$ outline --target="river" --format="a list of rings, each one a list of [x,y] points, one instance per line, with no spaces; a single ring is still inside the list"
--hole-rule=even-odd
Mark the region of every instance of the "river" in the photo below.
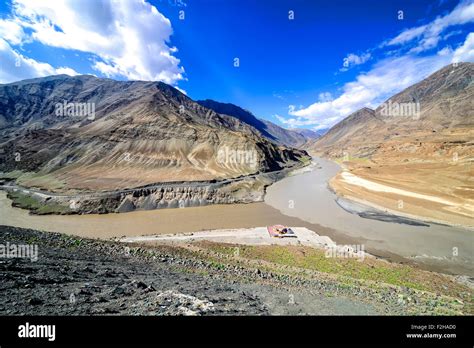
[[[352,206],[349,201],[344,201],[345,210],[336,201],[338,197],[328,187],[327,182],[338,173],[340,169],[339,165],[331,161],[319,157],[312,160],[317,163],[319,168],[301,174],[288,177],[270,186],[265,197],[265,202],[284,214],[334,229],[357,240],[368,249],[374,249],[392,252],[415,261],[438,266],[449,272],[474,275],[474,230],[431,223],[418,223],[408,220],[404,223],[395,223],[360,217],[358,214],[350,213],[346,209]],[[351,208],[360,209],[360,205],[355,204]]]
[[[307,227],[321,235],[327,235],[340,244],[363,244],[366,251],[398,261],[416,262],[425,268],[445,272],[474,276],[473,258],[474,242],[474,231],[466,229],[435,224],[427,224],[420,226],[367,219],[348,212],[335,202],[338,197],[327,188],[327,181],[339,171],[339,165],[323,159],[315,158],[320,167],[310,171],[288,177],[268,187],[264,203],[207,206],[199,207],[142,211],[116,214],[65,215],[39,216],[31,215],[25,210],[11,207],[11,201],[7,199],[5,192],[0,192],[0,223],[19,227],[70,234],[86,237],[105,239],[155,234],[164,234],[226,228],[236,228],[259,227],[278,223],[293,226]]]

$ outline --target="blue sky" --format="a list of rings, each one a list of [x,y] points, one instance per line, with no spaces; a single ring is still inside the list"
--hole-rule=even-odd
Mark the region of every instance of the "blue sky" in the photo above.
[[[329,127],[362,106],[374,107],[393,94],[424,78],[445,65],[458,61],[474,61],[474,1],[374,0],[369,1],[251,0],[151,0],[147,2],[128,0],[115,3],[103,0],[13,0],[0,4],[0,83],[59,73],[78,74],[91,74],[119,79],[162,80],[186,92],[193,99],[210,99],[237,104],[253,112],[256,116],[268,119],[282,126],[318,129]],[[234,66],[235,58],[239,58],[239,67]]]

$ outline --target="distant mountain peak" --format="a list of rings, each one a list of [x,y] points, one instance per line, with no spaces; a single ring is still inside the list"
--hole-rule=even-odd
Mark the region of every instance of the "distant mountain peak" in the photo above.
[[[380,143],[390,140],[394,137],[407,136],[416,133],[423,134],[423,132],[430,134],[435,130],[468,127],[474,127],[474,119],[471,114],[474,107],[474,63],[460,63],[448,65],[435,72],[423,80],[392,96],[374,110],[367,107],[362,108],[349,115],[334,126],[312,146],[313,151],[329,155],[339,154],[347,148],[352,148],[353,154],[361,153],[368,154],[373,153]]]
[[[196,101],[201,105],[211,109],[220,114],[228,115],[234,117],[258,130],[264,137],[278,144],[299,148],[306,144],[310,138],[297,131],[285,129],[267,120],[259,119],[251,112],[231,103],[224,103],[209,99]]]

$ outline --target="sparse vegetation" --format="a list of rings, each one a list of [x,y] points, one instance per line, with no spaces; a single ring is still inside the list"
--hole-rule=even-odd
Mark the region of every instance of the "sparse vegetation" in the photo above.
[[[351,258],[327,258],[324,251],[309,247],[295,246],[248,246],[211,243],[199,243],[201,247],[219,254],[229,256],[235,256],[237,250],[240,258],[267,262],[277,267],[281,266],[289,271],[288,267],[327,273],[340,277],[342,282],[350,278],[377,284],[386,284],[429,292],[458,297],[466,291],[465,287],[455,282],[449,277],[432,272],[422,271],[411,266],[392,263],[381,260],[367,258],[363,260]]]
[[[58,179],[54,175],[48,174],[41,174],[30,172],[23,174],[17,178],[17,184],[28,187],[35,187],[49,190],[50,191],[57,191],[62,189],[66,187],[66,183]]]
[[[41,215],[52,214],[66,214],[71,212],[70,207],[54,202],[42,202],[29,195],[23,193],[16,191],[18,192],[9,192],[7,197],[12,200],[12,205],[21,208],[31,210],[33,213]]]
[[[0,179],[4,179],[11,180],[19,178],[20,176],[24,174],[21,170],[16,170],[12,171],[3,173],[0,173]]]

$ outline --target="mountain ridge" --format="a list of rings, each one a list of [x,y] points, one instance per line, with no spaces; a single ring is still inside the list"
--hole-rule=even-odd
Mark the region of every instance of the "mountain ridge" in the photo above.
[[[264,172],[278,170],[298,163],[305,155],[304,151],[279,146],[262,137],[256,129],[234,117],[219,114],[197,103],[173,87],[161,82],[137,81],[118,81],[86,75],[74,76],[61,75],[27,80],[0,86],[0,157],[0,172],[10,172],[16,170],[35,173],[30,175],[21,175],[20,184],[54,190],[100,190],[142,186],[150,183],[180,180],[186,181],[228,178],[251,174],[258,171]],[[75,105],[89,103],[94,105],[94,115],[58,115],[57,106],[65,103]],[[251,152],[255,162],[218,157],[227,150]],[[20,155],[20,160],[15,160],[16,153]]]
[[[335,156],[337,151],[341,152],[343,147],[356,143],[360,144],[349,149],[354,155],[359,153],[359,149],[366,140],[366,134],[370,134],[370,141],[375,144],[414,130],[419,131],[426,127],[437,129],[459,126],[472,126],[474,122],[473,118],[469,114],[469,110],[474,110],[474,103],[470,97],[474,88],[472,82],[474,71],[474,63],[459,63],[455,66],[451,64],[435,72],[421,81],[403,90],[389,98],[383,103],[373,110],[367,107],[357,110],[336,124],[324,135],[315,142],[311,149],[314,152],[331,156]],[[383,115],[384,105],[385,109],[388,103],[406,104],[410,103],[419,105],[419,115],[414,114],[410,116]],[[356,131],[365,124],[366,128],[363,133],[363,137],[357,136]],[[456,93],[462,93],[465,99],[453,101],[452,98],[456,98]],[[452,117],[443,117],[443,112],[448,111]],[[348,139],[348,135],[356,135],[355,139]],[[374,151],[373,146],[369,152]]]
[[[213,110],[218,113],[228,115],[236,118],[250,125],[258,130],[266,138],[280,145],[298,148],[302,148],[310,139],[310,138],[294,130],[289,130],[279,126],[270,121],[261,119],[258,118],[249,111],[231,103],[224,103],[209,99],[204,100],[197,100],[198,103]]]

